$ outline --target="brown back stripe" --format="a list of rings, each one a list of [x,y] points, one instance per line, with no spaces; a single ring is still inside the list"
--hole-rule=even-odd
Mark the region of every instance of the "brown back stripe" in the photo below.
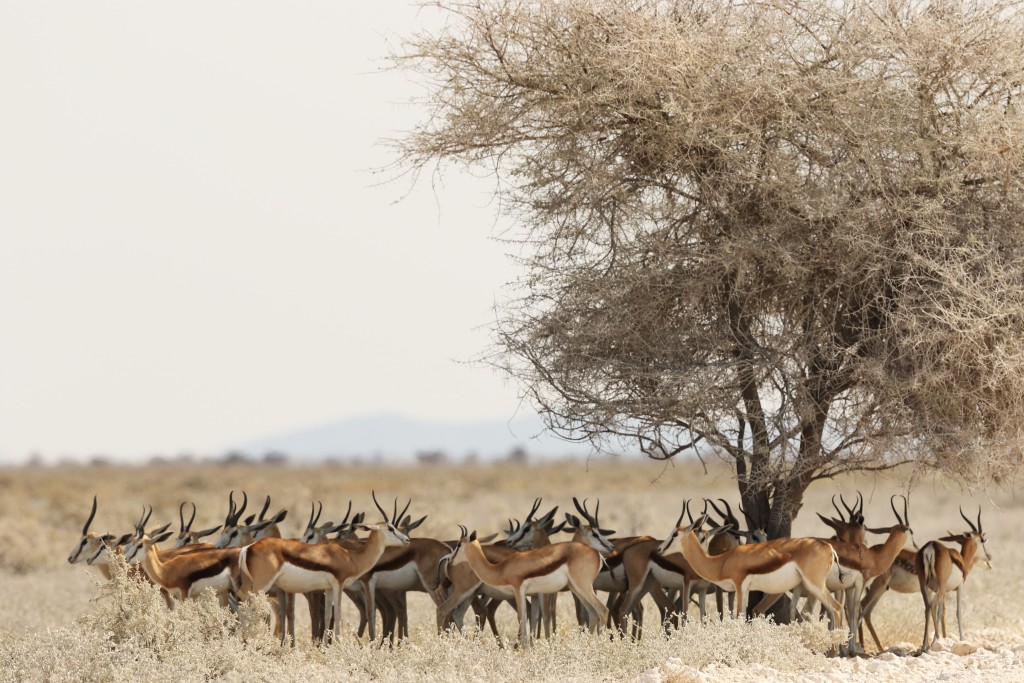
[[[317,562],[291,553],[286,550],[282,549],[282,557],[290,563],[300,568],[305,569],[310,571],[334,574],[333,569],[328,565]]]
[[[749,568],[748,573],[757,575],[770,573],[780,568],[792,560],[791,556],[784,554],[772,554],[768,560],[757,564]]]
[[[683,572],[679,565],[673,562],[663,555],[656,552],[652,552],[650,558],[654,563],[663,569],[673,572],[677,574],[682,574]]]
[[[370,573],[392,571],[400,568],[414,560],[412,550],[407,548],[389,560],[378,564],[374,566]]]
[[[524,578],[533,578],[550,574],[556,570],[559,567],[565,563],[560,559],[554,559],[536,567],[525,574]]]
[[[191,573],[187,577],[188,584],[191,584],[203,579],[209,578],[218,575],[228,567],[230,563],[228,557],[221,557],[221,558]]]

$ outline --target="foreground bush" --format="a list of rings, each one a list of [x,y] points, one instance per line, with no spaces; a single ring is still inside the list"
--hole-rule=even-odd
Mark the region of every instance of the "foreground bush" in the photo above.
[[[347,634],[334,646],[316,650],[303,642],[298,649],[280,648],[265,625],[270,606],[261,598],[243,605],[237,618],[219,605],[211,593],[167,611],[159,591],[121,566],[115,566],[112,581],[98,585],[94,611],[68,625],[39,633],[26,633],[0,643],[2,679],[22,681],[166,681],[169,675],[180,681],[211,680],[265,681],[300,680],[503,680],[507,681],[631,679],[670,660],[674,665],[700,669],[714,663],[736,667],[756,663],[788,671],[821,670],[828,663],[821,653],[833,643],[822,623],[780,627],[765,621],[691,624],[668,639],[651,633],[638,644],[578,633],[563,622],[562,632],[550,642],[538,642],[530,652],[500,648],[490,635],[476,632],[436,635],[426,627],[416,630],[411,641],[390,651],[369,647]]]

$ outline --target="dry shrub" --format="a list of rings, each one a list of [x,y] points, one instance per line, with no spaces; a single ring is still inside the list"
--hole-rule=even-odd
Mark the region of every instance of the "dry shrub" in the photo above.
[[[435,635],[430,628],[416,628],[411,641],[389,650],[365,646],[346,631],[337,644],[317,650],[302,642],[297,649],[279,647],[266,625],[270,606],[262,595],[242,605],[237,619],[209,593],[167,610],[159,591],[121,563],[114,565],[112,581],[97,586],[96,610],[65,626],[38,633],[24,633],[0,644],[0,656],[7,679],[22,681],[106,681],[117,679],[163,682],[170,671],[180,680],[390,680],[397,681],[486,679],[491,681],[628,679],[674,658],[697,669],[715,663],[736,667],[757,663],[784,671],[819,670],[827,660],[819,654],[833,642],[821,623],[779,628],[761,618],[748,624],[737,621],[694,623],[666,638],[652,632],[638,644],[592,636],[564,626],[553,640],[537,642],[531,650],[501,648],[491,636],[475,631]]]

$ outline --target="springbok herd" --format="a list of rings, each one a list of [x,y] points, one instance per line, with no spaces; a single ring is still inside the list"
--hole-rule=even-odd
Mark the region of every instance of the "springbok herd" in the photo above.
[[[846,627],[850,636],[840,651],[850,654],[864,651],[862,624],[866,625],[878,649],[883,649],[871,621],[871,613],[887,590],[923,595],[925,622],[922,652],[946,632],[944,603],[947,592],[956,592],[957,624],[962,639],[961,607],[964,582],[977,563],[992,567],[979,512],[974,522],[959,510],[969,529],[917,547],[909,523],[907,498],[891,497],[895,525],[866,527],[861,495],[851,507],[841,495],[842,511],[832,497],[836,516],[817,515],[836,534],[830,538],[783,538],[768,540],[761,529],[744,530],[725,500],[706,500],[696,520],[688,500],[664,541],[648,536],[617,537],[598,523],[599,501],[592,512],[574,496],[575,513],[556,524],[556,507],[542,515],[538,498],[522,523],[509,519],[505,539],[495,543],[496,534],[483,538],[463,527],[455,540],[409,537],[424,521],[398,510],[397,499],[390,516],[372,494],[382,521],[366,524],[364,512],[353,514],[351,501],[342,521],[319,523],[323,506],[314,504],[301,539],[283,539],[279,527],[288,513],[283,510],[269,517],[270,496],[259,513],[242,518],[249,500],[245,494],[237,505],[232,491],[224,524],[194,532],[195,506],[186,522],[186,503],[180,504],[178,534],[166,526],[146,530],[153,508],[145,509],[133,532],[119,536],[89,531],[97,509],[97,498],[68,561],[98,567],[109,579],[112,556],[118,553],[161,590],[169,607],[208,588],[233,609],[254,592],[266,592],[273,606],[275,634],[295,645],[294,595],[301,592],[308,602],[313,642],[328,642],[335,634],[344,594],[359,610],[358,636],[378,641],[376,614],[381,613],[382,639],[408,638],[407,591],[426,592],[436,605],[437,630],[461,626],[469,608],[497,634],[495,611],[505,601],[517,609],[520,642],[527,647],[533,637],[549,637],[556,627],[554,602],[559,592],[572,592],[579,626],[596,633],[605,625],[624,636],[640,637],[644,595],[652,597],[665,627],[681,627],[694,597],[703,620],[707,593],[714,592],[719,616],[727,599],[734,616],[762,613],[788,593],[790,618],[804,618],[820,605],[833,628]],[[888,535],[882,544],[866,545],[867,533]],[[570,541],[551,542],[562,531],[573,533]],[[755,606],[747,602],[752,591],[763,596]],[[175,536],[173,548],[157,548]],[[202,542],[220,531],[215,543]],[[596,591],[609,593],[603,603]]]

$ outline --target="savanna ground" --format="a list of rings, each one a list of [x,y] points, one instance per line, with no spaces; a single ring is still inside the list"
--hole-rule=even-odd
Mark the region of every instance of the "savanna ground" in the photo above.
[[[186,499],[198,505],[197,530],[223,521],[229,490],[249,492],[249,511],[257,512],[266,494],[272,494],[272,510],[289,509],[284,532],[297,536],[308,518],[311,501],[324,501],[323,520],[340,518],[349,500],[375,520],[370,489],[382,500],[413,498],[410,514],[430,516],[415,534],[450,539],[460,523],[486,534],[501,529],[508,517],[524,517],[535,497],[571,511],[571,496],[601,498],[601,523],[623,535],[646,533],[662,537],[676,518],[683,499],[710,496],[736,500],[735,485],[724,468],[712,467],[707,475],[696,463],[668,465],[632,459],[528,465],[510,463],[396,468],[377,466],[270,467],[250,465],[30,468],[0,470],[0,640],[0,680],[231,680],[625,680],[664,681],[793,680],[809,681],[1024,680],[1024,624],[1018,607],[1024,586],[1020,498],[1005,490],[969,493],[952,483],[924,478],[911,491],[910,519],[918,544],[964,526],[956,508],[962,504],[972,519],[981,505],[994,569],[972,573],[967,586],[964,643],[943,640],[935,653],[920,657],[905,656],[920,644],[923,617],[920,596],[888,594],[875,612],[875,624],[889,652],[870,658],[839,660],[822,655],[830,641],[821,623],[780,627],[763,621],[690,624],[669,638],[658,636],[652,624],[639,644],[577,634],[568,596],[559,598],[559,633],[552,642],[539,642],[532,650],[500,649],[491,636],[469,628],[463,633],[436,635],[433,603],[423,594],[410,595],[411,640],[392,650],[372,648],[356,640],[348,624],[340,643],[320,650],[310,645],[304,601],[297,600],[299,647],[279,648],[259,618],[267,606],[259,601],[243,609],[241,625],[234,629],[212,599],[199,600],[170,614],[150,587],[124,579],[106,585],[82,565],[68,566],[66,557],[79,536],[94,493],[100,500],[92,530],[126,533],[145,504],[155,507],[150,527],[178,519],[178,504]],[[893,474],[819,482],[812,486],[794,528],[794,535],[826,535],[829,531],[813,513],[831,513],[831,495],[864,492],[868,526],[894,524],[888,496],[906,491],[906,479]],[[510,640],[515,634],[514,612],[503,606],[498,624]],[[342,617],[353,620],[356,609],[346,600]]]

